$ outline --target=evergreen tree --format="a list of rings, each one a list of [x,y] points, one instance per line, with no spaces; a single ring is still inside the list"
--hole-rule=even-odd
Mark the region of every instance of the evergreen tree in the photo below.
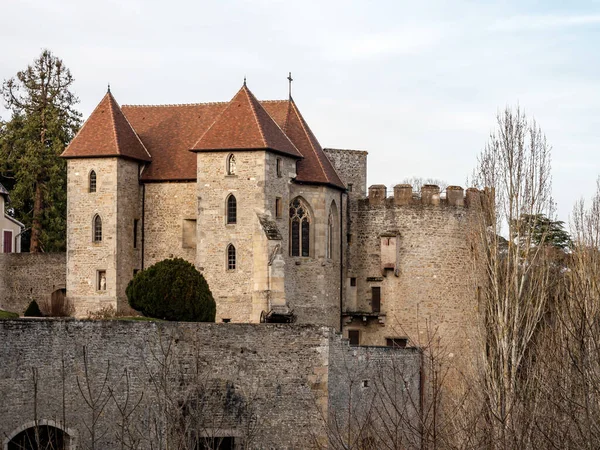
[[[59,157],[78,129],[81,123],[81,114],[73,108],[78,100],[71,90],[74,79],[61,60],[45,49],[34,62],[14,77],[4,81],[1,90],[5,106],[11,113],[10,121],[0,123],[0,175],[14,181],[10,199],[15,212],[15,217],[31,229],[30,252],[64,251],[66,247],[66,162]]]

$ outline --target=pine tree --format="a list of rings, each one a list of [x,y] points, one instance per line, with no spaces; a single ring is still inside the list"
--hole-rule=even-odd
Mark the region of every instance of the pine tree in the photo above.
[[[11,113],[9,122],[0,122],[0,175],[13,180],[14,184],[11,194],[11,201],[17,219],[31,229],[30,252],[64,251],[66,246],[66,162],[59,157],[78,129],[81,123],[81,114],[73,108],[78,100],[71,90],[74,79],[61,60],[45,49],[34,62],[14,77],[4,81],[1,90],[5,106]]]

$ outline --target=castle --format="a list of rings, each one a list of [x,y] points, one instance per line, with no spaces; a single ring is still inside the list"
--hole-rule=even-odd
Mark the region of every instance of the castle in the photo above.
[[[471,251],[467,236],[469,211],[479,192],[450,185],[444,195],[437,186],[425,185],[417,195],[410,185],[396,185],[390,198],[384,185],[373,185],[367,190],[366,170],[367,152],[322,148],[291,96],[286,100],[258,101],[245,83],[229,102],[150,106],[125,105],[121,108],[109,90],[62,155],[68,162],[67,266],[66,291],[79,316],[108,307],[127,311],[126,286],[136,272],[166,258],[180,257],[194,264],[207,280],[217,304],[216,322],[258,323],[262,321],[322,324],[342,331],[352,344],[391,346],[421,345],[429,325],[455,345],[469,338],[465,330],[475,306],[476,285],[471,276]]]
[[[38,437],[60,448],[269,448],[326,448],[348,440],[364,448],[380,448],[394,441],[398,448],[421,448],[428,373],[422,348],[431,347],[439,360],[459,368],[467,383],[479,289],[474,268],[475,249],[469,232],[481,202],[478,190],[424,185],[418,193],[406,184],[395,185],[390,196],[385,185],[366,186],[366,151],[322,148],[293,100],[258,101],[245,83],[230,102],[155,106],[120,106],[109,90],[63,154],[68,166],[67,254],[0,254],[0,308],[20,312],[34,298],[43,305],[67,295],[80,319],[107,308],[130,313],[124,290],[136,272],[166,258],[180,257],[194,264],[207,280],[217,304],[216,324],[48,319],[0,320],[0,399],[0,439],[7,450]],[[190,440],[178,446],[162,442],[170,436]]]

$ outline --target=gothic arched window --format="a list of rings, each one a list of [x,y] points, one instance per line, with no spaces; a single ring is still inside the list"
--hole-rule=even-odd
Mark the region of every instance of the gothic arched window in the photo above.
[[[301,198],[295,198],[290,204],[289,212],[290,220],[290,256],[310,256],[310,225],[311,219],[308,206]]]
[[[237,221],[237,203],[236,199],[234,195],[228,195],[226,203],[226,224],[235,224]]]
[[[94,170],[92,170],[89,175],[89,192],[91,193],[96,192],[96,184],[97,180],[96,178],[96,174]]]
[[[236,173],[236,159],[234,154],[231,154],[227,157],[226,170],[227,175],[235,175]]]
[[[102,240],[102,220],[100,216],[99,215],[95,215],[93,221],[93,241],[96,242],[101,242]]]
[[[235,270],[236,268],[236,250],[234,245],[233,244],[229,244],[227,248],[227,269],[230,270]]]

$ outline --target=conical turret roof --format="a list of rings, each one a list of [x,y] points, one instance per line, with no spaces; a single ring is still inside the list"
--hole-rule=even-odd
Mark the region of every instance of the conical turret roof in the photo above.
[[[271,117],[245,84],[244,84],[222,112],[192,147],[191,151],[212,151],[241,149],[246,150],[270,150],[302,159],[302,154],[279,126]]]
[[[84,158],[117,156],[144,161],[151,161],[151,156],[125,116],[109,90],[61,156],[67,158]]]

